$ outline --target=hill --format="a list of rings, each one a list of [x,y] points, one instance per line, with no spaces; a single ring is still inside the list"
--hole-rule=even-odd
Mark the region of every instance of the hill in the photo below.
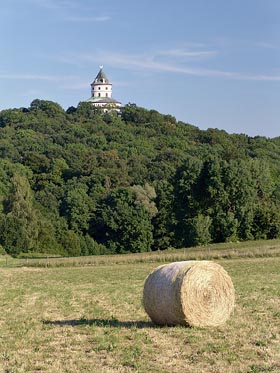
[[[65,111],[56,103],[35,99],[28,108],[5,110],[0,113],[0,201],[1,205],[0,222],[2,251],[16,256],[27,252],[57,254],[69,256],[148,251],[173,247],[177,248],[219,242],[280,238],[280,138],[249,137],[243,134],[230,135],[223,131],[215,129],[202,130],[189,124],[178,122],[174,117],[131,105],[125,106],[120,117],[115,112],[104,114],[92,110],[90,104],[82,103]]]

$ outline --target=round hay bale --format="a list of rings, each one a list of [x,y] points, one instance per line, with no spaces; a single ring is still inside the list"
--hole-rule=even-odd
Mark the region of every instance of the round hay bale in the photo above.
[[[144,285],[143,300],[145,310],[155,324],[162,325],[177,325],[202,326],[217,326],[226,322],[234,308],[235,294],[233,284],[227,272],[219,265],[210,261],[183,261],[160,266],[153,271],[147,278]]]

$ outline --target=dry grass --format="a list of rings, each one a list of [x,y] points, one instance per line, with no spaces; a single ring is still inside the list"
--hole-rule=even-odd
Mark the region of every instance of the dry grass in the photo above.
[[[253,372],[280,372],[280,366],[280,258],[251,258],[217,261],[227,270],[233,281],[237,296],[237,303],[234,314],[225,325],[215,328],[156,327],[148,320],[141,303],[143,284],[146,277],[155,266],[155,263],[143,263],[61,268],[8,268],[0,270],[0,372],[172,372]]]
[[[151,263],[160,263],[190,260],[210,260],[225,259],[263,257],[280,257],[280,240],[270,240],[262,241],[250,241],[234,243],[228,243],[214,244],[207,246],[182,249],[171,249],[163,251],[158,251],[147,253],[112,255],[60,258],[56,258],[47,257],[36,259],[32,258],[16,259],[4,257],[0,257],[0,266],[9,266],[18,267],[22,266],[31,267],[55,267],[80,266],[118,264]]]

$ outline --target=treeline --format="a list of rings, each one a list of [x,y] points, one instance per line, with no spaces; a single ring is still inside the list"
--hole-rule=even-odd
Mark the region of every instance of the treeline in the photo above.
[[[173,247],[177,248],[219,242],[280,237],[280,139],[253,138],[243,134],[231,135],[216,129],[201,130],[189,124],[178,122],[172,115],[165,115],[130,104],[124,107],[120,116],[113,112],[105,114],[96,111],[87,103],[82,103],[65,111],[56,103],[35,99],[28,108],[5,110],[0,113],[0,251],[13,255],[39,253],[66,255],[70,256],[149,251]]]

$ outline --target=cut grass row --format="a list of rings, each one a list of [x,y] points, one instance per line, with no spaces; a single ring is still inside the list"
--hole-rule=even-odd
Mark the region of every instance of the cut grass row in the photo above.
[[[150,263],[191,260],[209,260],[224,259],[270,257],[280,257],[280,240],[270,240],[268,241],[254,241],[234,243],[228,243],[216,244],[203,247],[197,247],[182,249],[171,249],[163,251],[157,251],[146,253],[127,254],[115,255],[90,256],[63,258],[55,258],[47,257],[34,259],[32,258],[17,259],[0,257],[0,265],[13,267],[17,266],[36,267],[57,267],[97,265],[108,264]]]

